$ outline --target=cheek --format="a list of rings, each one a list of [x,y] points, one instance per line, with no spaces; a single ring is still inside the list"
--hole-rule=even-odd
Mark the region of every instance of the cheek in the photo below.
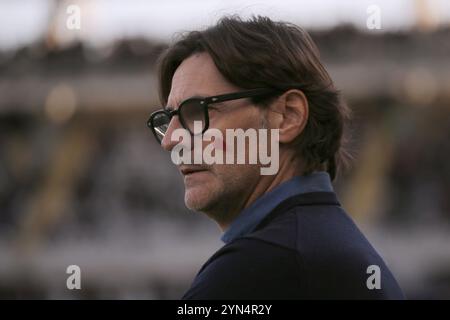
[[[222,151],[226,152],[226,142],[224,138],[216,138],[214,142],[214,149],[218,150],[222,150]]]

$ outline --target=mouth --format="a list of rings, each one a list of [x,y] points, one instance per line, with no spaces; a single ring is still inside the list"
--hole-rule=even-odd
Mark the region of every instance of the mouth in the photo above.
[[[183,176],[188,176],[194,174],[194,173],[203,172],[207,171],[207,169],[202,167],[190,166],[181,166],[180,168],[180,172],[181,172]]]

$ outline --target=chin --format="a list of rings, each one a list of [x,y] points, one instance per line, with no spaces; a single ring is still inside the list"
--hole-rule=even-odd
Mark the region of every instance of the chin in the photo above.
[[[203,186],[199,185],[194,187],[186,188],[185,195],[185,206],[191,210],[200,211],[204,211],[210,206],[211,198],[210,196],[211,190],[204,185]]]
[[[204,211],[211,206],[212,202],[214,202],[214,195],[219,193],[215,191],[220,190],[220,182],[208,171],[197,173],[185,177],[184,181],[185,189],[185,196],[184,198],[186,207],[192,210],[199,211]]]

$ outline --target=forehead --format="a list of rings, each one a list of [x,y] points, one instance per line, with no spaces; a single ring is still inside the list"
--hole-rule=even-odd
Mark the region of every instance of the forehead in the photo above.
[[[206,53],[197,53],[184,60],[176,70],[172,79],[172,84],[170,93],[168,99],[168,105],[174,106],[178,105],[184,100],[194,96],[207,96],[231,92],[236,90],[237,88],[231,84],[224,78],[215,65],[211,57]]]

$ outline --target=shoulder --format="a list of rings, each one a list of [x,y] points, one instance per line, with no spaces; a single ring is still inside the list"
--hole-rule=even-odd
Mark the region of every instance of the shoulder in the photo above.
[[[263,227],[255,231],[251,236],[252,238],[273,243],[297,252],[301,275],[303,288],[306,288],[308,297],[313,298],[349,298],[366,299],[403,298],[403,294],[391,272],[381,257],[345,211],[338,205],[315,205],[311,206],[296,206],[278,215]],[[372,290],[368,288],[367,282],[375,269],[379,271],[381,290]]]
[[[366,253],[374,254],[375,250],[353,221],[339,205],[312,205],[310,206],[298,206],[292,207],[288,210],[276,214],[269,220],[262,224],[253,232],[248,237],[252,239],[268,242],[277,245],[299,252],[302,257],[311,257],[323,255],[331,259],[336,256],[359,253],[359,254]]]

